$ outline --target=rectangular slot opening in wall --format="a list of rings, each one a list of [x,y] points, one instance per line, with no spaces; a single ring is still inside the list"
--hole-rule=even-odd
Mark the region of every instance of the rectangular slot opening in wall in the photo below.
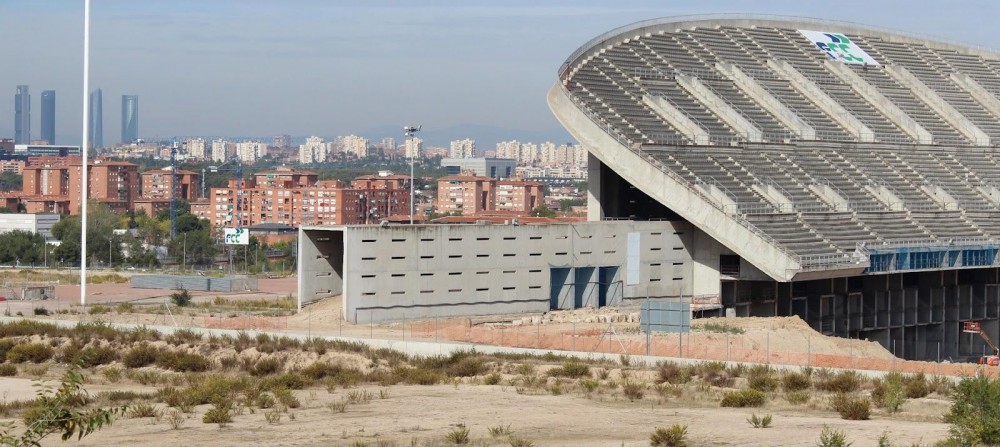
[[[432,255],[422,255],[421,254],[420,259],[432,259],[435,257]]]
[[[407,275],[404,273],[395,273],[391,274],[391,277],[404,277]]]
[[[452,293],[458,293],[462,291],[462,289],[449,289],[449,292]]]
[[[592,254],[592,251],[581,251],[580,254],[583,255],[587,255]]]
[[[462,272],[449,272],[450,277],[451,276],[455,276],[462,275]]]
[[[539,236],[530,236],[529,239],[532,240],[539,240],[543,237]]]
[[[476,240],[479,241],[487,241],[491,239],[488,237],[477,237]]]
[[[460,238],[449,238],[449,241],[461,241],[464,239]]]
[[[432,242],[436,239],[430,238],[421,238],[420,241],[423,242]]]
[[[449,255],[449,258],[452,259],[458,258],[462,258],[462,255],[458,254],[456,255]]]
[[[394,291],[390,293],[392,294],[390,295],[401,295],[406,293],[403,291]]]
[[[685,278],[679,277],[675,277],[671,279],[674,281],[680,281],[684,279]]]
[[[361,274],[361,278],[369,279],[370,278],[374,278],[377,276],[373,274],[363,274],[362,276]]]
[[[674,252],[675,251],[684,250],[684,247],[673,247]]]
[[[516,288],[513,286],[509,286],[507,287],[503,287],[503,290],[513,290]]]
[[[537,285],[536,285],[534,286],[530,286],[527,288],[532,289],[539,289],[542,287]]]
[[[477,271],[476,273],[480,275],[488,274],[490,272],[488,271]]]
[[[528,271],[530,272],[528,273],[539,273],[542,271],[539,269],[532,269]]]
[[[684,264],[683,262],[673,262],[672,265],[676,266],[680,266]]]
[[[650,247],[650,251],[660,251],[661,249],[661,247]]]
[[[431,272],[424,272],[419,274],[423,277],[433,276],[435,274]]]
[[[660,280],[660,278],[650,278],[649,281],[652,282],[659,282]]]
[[[516,237],[510,236],[507,236],[503,237],[503,240],[516,240]]]
[[[391,259],[394,260],[401,260],[405,259],[405,256],[392,256]]]
[[[561,256],[563,255],[567,255],[567,252],[556,252],[555,255]]]
[[[613,254],[617,252],[614,250],[606,250],[602,253],[607,254]]]
[[[373,292],[364,292],[360,295],[365,296],[373,296],[376,294]]]
[[[654,236],[657,236],[663,234],[660,232],[651,232],[650,234]]]
[[[477,288],[476,291],[482,292],[484,291],[488,291],[488,288]]]
[[[420,293],[423,294],[433,293],[435,291],[433,290],[421,290]]]
[[[396,238],[392,239],[392,242],[404,242],[407,240],[404,238]]]
[[[672,234],[677,235],[682,235],[685,233],[682,231],[676,231]]]
[[[365,243],[373,243],[377,241],[374,239],[363,239],[362,242]]]
[[[374,257],[362,257],[361,259],[364,261],[373,261],[377,259]]]
[[[651,268],[652,267],[656,267],[661,266],[661,263],[650,263]]]
[[[516,254],[510,253],[506,253],[502,255],[505,257],[511,257],[516,256]]]
[[[506,270],[502,272],[505,274],[512,274],[517,272],[514,270]]]
[[[529,256],[541,256],[541,253],[530,253]]]
[[[487,258],[491,255],[487,254],[477,254],[477,257],[480,258]]]

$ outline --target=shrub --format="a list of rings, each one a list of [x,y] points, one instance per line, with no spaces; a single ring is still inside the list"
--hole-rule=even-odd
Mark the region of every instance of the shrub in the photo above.
[[[748,388],[764,392],[770,392],[776,390],[779,385],[778,379],[769,375],[753,375],[748,378]]]
[[[469,356],[460,359],[449,368],[447,372],[450,376],[459,377],[471,377],[479,375],[486,371],[486,363],[481,357],[475,356]]]
[[[810,376],[800,372],[786,372],[782,378],[782,389],[787,392],[800,391],[808,389],[813,385]]]
[[[622,388],[623,394],[631,401],[640,400],[644,397],[645,384],[638,382],[634,382],[630,380],[625,380],[622,384]]]
[[[849,393],[856,392],[860,387],[862,381],[860,375],[853,371],[844,371],[833,375],[826,379],[820,381],[815,384],[818,390],[839,393]]]
[[[50,312],[44,307],[37,307],[33,308],[33,314],[37,316],[46,316],[50,315]]]
[[[41,343],[23,343],[15,346],[8,351],[6,357],[7,361],[14,363],[26,363],[24,362],[40,363],[48,360],[52,358],[54,354],[54,350],[49,345]]]
[[[650,445],[654,447],[686,447],[687,425],[674,424],[668,428],[658,427],[650,434]]]
[[[870,417],[870,401],[866,398],[855,398],[850,396],[845,393],[838,393],[831,398],[830,406],[833,410],[837,411],[841,418],[847,420],[868,420]]]
[[[218,424],[220,428],[225,426],[233,420],[231,408],[215,406],[207,411],[206,412],[202,419],[205,424],[212,423]]]
[[[17,366],[10,364],[0,364],[0,377],[11,377],[16,376],[17,372]]]
[[[784,398],[790,403],[798,405],[804,404],[808,402],[811,397],[809,393],[804,391],[794,391],[790,392],[785,392]]]
[[[502,437],[509,436],[513,433],[511,429],[509,424],[505,426],[504,425],[500,425],[493,427],[489,427],[488,430],[491,436],[492,437],[497,438]]]
[[[340,400],[338,401],[331,402],[327,404],[327,408],[329,408],[331,412],[336,413],[344,413],[346,410],[348,404],[348,400]]]
[[[171,409],[167,414],[167,420],[172,429],[176,430],[180,428],[186,420],[186,416],[181,410],[177,409]]]
[[[531,441],[524,438],[514,437],[516,436],[512,436],[508,439],[510,447],[534,447],[534,443]]]
[[[756,413],[752,413],[750,417],[747,418],[748,423],[749,423],[755,428],[769,428],[773,420],[773,416],[771,414],[767,414],[761,417],[759,417]]]
[[[469,429],[464,426],[460,426],[454,430],[453,430],[446,434],[445,438],[448,442],[452,444],[461,445],[468,444],[470,439],[469,436]]]
[[[884,408],[891,413],[897,412],[905,401],[905,394],[903,388],[903,379],[902,375],[896,372],[887,373],[883,379],[876,379],[871,394],[872,403],[877,407]]]
[[[483,380],[485,385],[496,385],[500,383],[502,377],[498,372],[494,372],[486,376],[485,376]]]
[[[122,358],[122,363],[129,368],[141,368],[152,364],[156,362],[157,356],[160,350],[144,342],[131,348]]]
[[[253,375],[258,376],[262,376],[275,374],[281,371],[284,366],[285,359],[277,356],[268,357],[262,358],[256,361],[249,372]]]
[[[110,346],[99,346],[95,347],[87,347],[80,351],[74,363],[79,362],[84,367],[91,367],[108,364],[118,360],[119,354],[118,350]]]
[[[817,445],[819,447],[850,447],[853,443],[847,441],[846,436],[842,431],[830,429],[828,426],[824,424]]]
[[[955,386],[953,403],[944,420],[951,424],[951,439],[961,445],[1000,445],[1000,379],[992,379],[982,375],[974,377],[964,378]]]
[[[906,397],[909,398],[914,399],[926,397],[930,392],[930,388],[923,373],[919,373],[914,376],[909,377],[905,382],[904,389]]]
[[[178,291],[171,294],[171,302],[175,305],[180,307],[184,307],[188,306],[191,302],[192,298],[190,294],[187,290],[182,288]]]
[[[179,352],[163,350],[157,355],[156,364],[162,368],[178,372],[200,372],[207,371],[212,363],[205,357],[199,354],[186,352]]]
[[[742,328],[725,323],[718,323],[710,322],[702,325],[701,328],[703,331],[710,332],[721,333],[738,334],[742,334],[745,332]]]
[[[658,378],[657,383],[663,383],[678,384],[687,383],[690,379],[690,374],[688,369],[676,364],[672,362],[662,362],[658,368]]]
[[[579,383],[586,393],[589,394],[596,390],[599,387],[600,383],[596,380],[589,378],[580,379]]]
[[[0,339],[0,362],[6,359],[7,352],[11,349],[18,344],[17,341],[9,339]]]
[[[129,418],[153,418],[161,416],[162,412],[153,405],[145,402],[140,402],[129,407],[125,415]]]
[[[568,361],[559,367],[548,370],[548,375],[555,377],[564,377],[573,378],[590,377],[591,375],[589,365],[575,361]]]
[[[735,407],[739,408],[748,407],[758,407],[763,406],[766,401],[766,394],[758,390],[748,389],[746,390],[734,391],[726,392],[720,404],[721,407]]]

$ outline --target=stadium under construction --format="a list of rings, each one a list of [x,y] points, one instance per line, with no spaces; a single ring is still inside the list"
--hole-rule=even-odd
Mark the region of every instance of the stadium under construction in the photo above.
[[[342,293],[346,317],[354,321],[536,311],[616,303],[645,296],[691,298],[743,316],[797,315],[823,334],[876,340],[902,358],[917,359],[948,358],[982,354],[983,340],[961,332],[965,321],[977,321],[993,337],[1000,331],[1000,150],[1000,53],[863,25],[796,18],[740,16],[691,16],[645,21],[609,31],[582,46],[562,64],[547,100],[555,116],[589,153],[589,223],[543,229],[528,225],[449,227],[420,226],[305,227],[300,230],[299,296],[304,302]]]

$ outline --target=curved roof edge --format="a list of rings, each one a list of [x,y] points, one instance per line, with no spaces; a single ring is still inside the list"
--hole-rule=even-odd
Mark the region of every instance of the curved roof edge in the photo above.
[[[679,28],[710,25],[741,25],[746,26],[755,25],[789,27],[800,29],[810,26],[829,27],[836,27],[836,29],[816,29],[816,31],[836,31],[850,33],[865,34],[891,38],[903,38],[963,52],[969,52],[992,58],[1000,59],[1000,50],[943,38],[906,32],[893,29],[851,22],[792,16],[729,13],[727,14],[707,14],[671,16],[639,21],[610,30],[590,40],[573,52],[565,61],[560,69],[560,74],[565,66],[575,64],[579,58],[595,48],[620,41],[623,35],[630,34],[642,35],[648,33],[657,32],[669,25]]]

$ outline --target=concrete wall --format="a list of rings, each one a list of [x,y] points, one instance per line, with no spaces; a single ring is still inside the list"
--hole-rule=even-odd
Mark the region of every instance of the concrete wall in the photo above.
[[[0,214],[0,232],[6,232],[18,230],[40,234],[48,240],[54,239],[51,233],[52,226],[60,220],[60,215],[56,214],[36,214],[9,213],[5,214]]]
[[[694,227],[684,222],[657,222],[617,221],[544,225],[463,225],[304,227],[300,230],[299,296],[305,302],[342,293],[346,320],[358,322],[548,311],[552,308],[576,308],[585,306],[612,305],[631,298],[690,296],[693,286]],[[639,283],[626,285],[629,232],[639,234],[638,259]],[[709,281],[718,283],[718,272]]]

